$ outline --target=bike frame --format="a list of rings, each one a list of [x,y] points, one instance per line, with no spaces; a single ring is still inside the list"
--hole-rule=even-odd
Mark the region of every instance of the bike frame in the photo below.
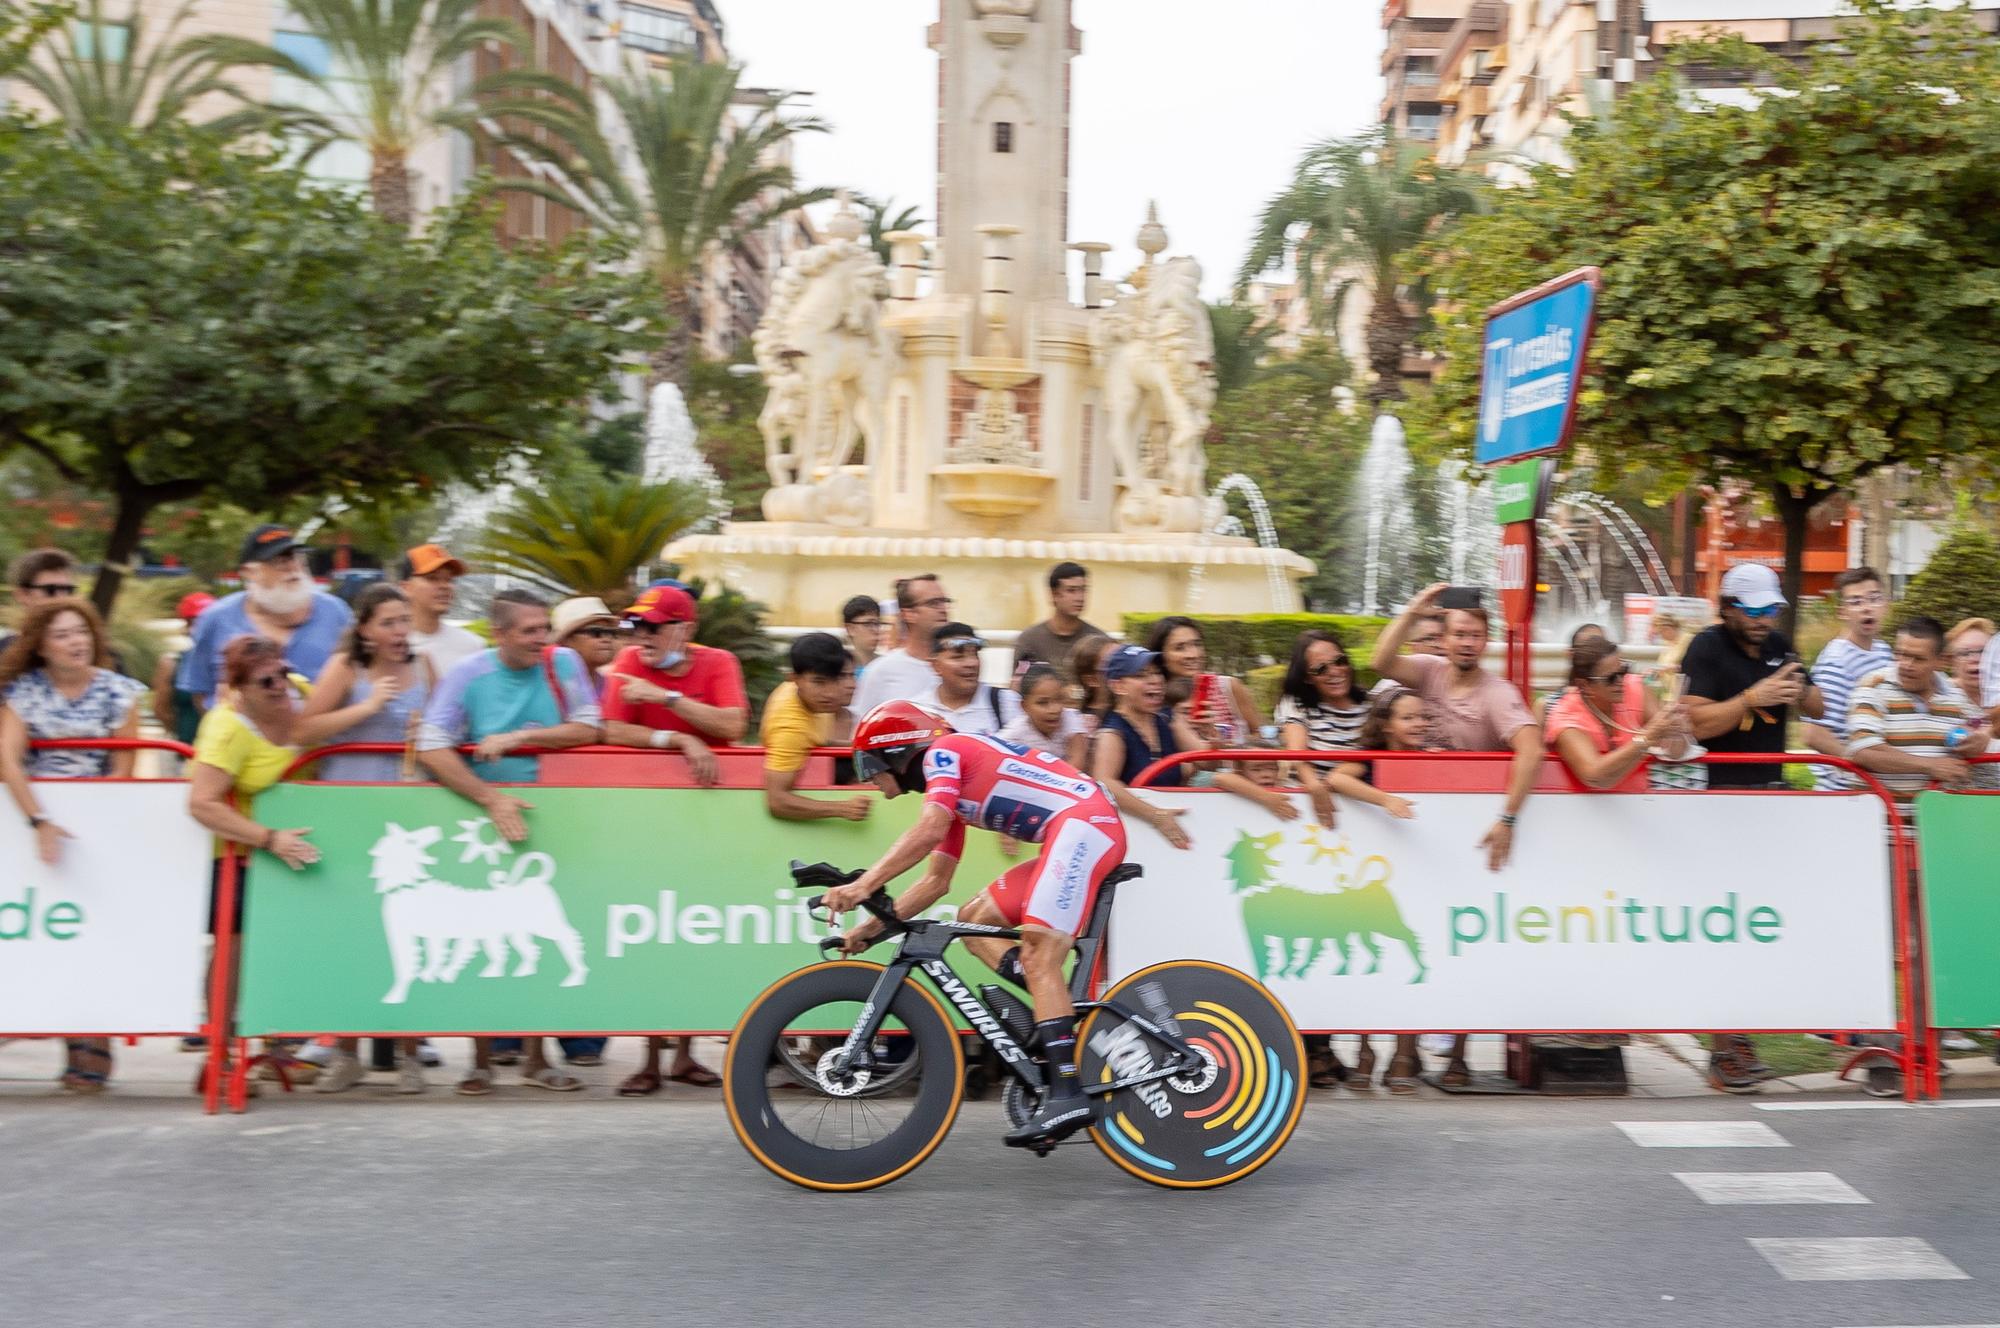
[[[841,1048],[835,1066],[847,1070],[871,1070],[875,1064],[871,1048],[899,988],[920,970],[940,995],[956,1008],[1017,1079],[1039,1095],[1047,1085],[1039,1064],[943,958],[952,941],[972,937],[1019,940],[1018,929],[975,923],[896,919],[877,913],[877,917],[899,929],[900,946],[871,990],[856,1025]],[[1171,1078],[1202,1063],[1201,1057],[1176,1034],[1117,1001],[1085,1000],[1102,940],[1102,920],[1108,919],[1113,885],[1102,886],[1093,925],[1077,943],[1078,960],[1070,984],[1078,1014],[1104,1008],[1165,1046],[1171,1053],[1162,1065],[1140,1074],[1085,1089],[1087,1096],[1106,1096],[1137,1086]]]

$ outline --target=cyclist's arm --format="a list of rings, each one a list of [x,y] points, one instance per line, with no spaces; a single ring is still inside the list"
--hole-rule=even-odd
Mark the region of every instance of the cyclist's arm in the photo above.
[[[839,894],[858,903],[931,855],[944,843],[954,820],[953,812],[938,803],[926,801],[915,824],[900,837],[877,863],[850,885],[839,888]],[[936,870],[925,877],[926,884]]]

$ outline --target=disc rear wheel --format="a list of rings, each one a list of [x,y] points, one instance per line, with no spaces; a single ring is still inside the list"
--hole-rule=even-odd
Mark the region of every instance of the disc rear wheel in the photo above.
[[[753,1002],[732,1036],[724,1069],[724,1096],[733,1130],[757,1160],[782,1178],[811,1189],[839,1191],[867,1189],[897,1179],[929,1156],[947,1135],[963,1094],[964,1060],[958,1037],[942,1007],[928,991],[908,981],[896,992],[872,1050],[876,1065],[849,1069],[840,1053],[883,970],[874,964],[842,960],[800,970],[776,982]]]
[[[1131,975],[1103,994],[1184,1040],[1199,1059],[1174,1077],[1118,1091],[1102,1109],[1090,1136],[1111,1161],[1142,1180],[1173,1188],[1213,1188],[1244,1178],[1274,1157],[1294,1131],[1304,1105],[1305,1057],[1301,1038],[1281,1005],[1257,981],[1227,966],[1200,961],[1163,962]],[[1091,1009],[1079,1031],[1079,1072],[1086,1089],[1143,1074],[1167,1061],[1169,1046],[1111,1010]]]

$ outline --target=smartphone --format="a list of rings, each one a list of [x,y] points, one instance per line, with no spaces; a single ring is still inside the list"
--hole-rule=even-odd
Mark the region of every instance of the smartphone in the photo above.
[[[1437,604],[1440,609],[1479,609],[1482,605],[1483,592],[1481,588],[1468,586],[1448,586],[1438,595]]]

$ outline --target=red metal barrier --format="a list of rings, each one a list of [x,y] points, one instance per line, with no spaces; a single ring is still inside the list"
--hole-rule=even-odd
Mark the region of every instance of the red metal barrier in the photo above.
[[[684,755],[657,749],[596,745],[573,748],[553,750],[523,748],[509,755],[538,757],[542,776],[534,783],[543,786],[698,788]],[[716,747],[711,749],[717,760],[718,778],[714,788],[762,789],[765,751],[760,747]],[[281,782],[290,780],[325,756],[343,754],[402,755],[405,746],[391,743],[336,743],[306,751],[295,758],[280,777]],[[833,783],[834,760],[851,755],[848,747],[815,748],[798,784],[803,789],[825,789],[852,787]],[[474,748],[464,744],[458,750],[469,757]]]
[[[1891,887],[1893,903],[1893,963],[1904,990],[1897,1025],[1900,1048],[1862,1047],[1838,1071],[1842,1079],[1871,1058],[1895,1060],[1904,1075],[1904,1100],[1914,1100],[1920,1091],[1935,1097],[1938,1090],[1932,1034],[1924,1020],[1924,990],[1916,972],[1914,856],[1905,822],[1891,794],[1875,775],[1848,759],[1797,753],[1710,753],[1697,759],[1703,765],[1812,765],[1844,770],[1884,803],[1891,837]],[[1436,774],[1437,780],[1416,788],[1398,781],[1397,791],[1500,793],[1505,787],[1505,773],[1495,769],[1513,763],[1514,752],[1434,752],[1251,750],[1192,750],[1168,754],[1139,772],[1129,787],[1143,789],[1166,770],[1182,765],[1221,761],[1286,761],[1334,759],[1410,766],[1416,771]],[[1845,796],[1800,790],[1718,789],[1714,790],[1646,790],[1643,796]],[[1621,789],[1594,790],[1571,776],[1569,783],[1550,787],[1538,778],[1536,792],[1594,796],[1635,796]],[[1769,1029],[1767,1033],[1818,1033],[1823,1029]],[[1542,767],[1563,766],[1559,758],[1546,758]],[[1412,1030],[1370,1030],[1343,1030],[1370,1033]]]

